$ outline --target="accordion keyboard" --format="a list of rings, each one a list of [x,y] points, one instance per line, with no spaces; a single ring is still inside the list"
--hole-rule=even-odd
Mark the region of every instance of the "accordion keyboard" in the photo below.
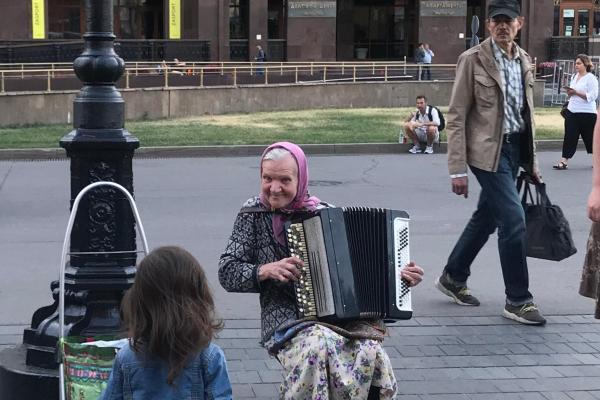
[[[412,311],[410,287],[407,282],[400,277],[400,271],[410,262],[409,243],[409,220],[405,218],[395,218],[393,224],[394,233],[395,253],[396,285],[396,305],[399,310],[404,311]]]
[[[300,279],[294,283],[296,299],[299,309],[301,315],[305,317],[317,317],[314,292],[312,284],[312,279],[309,259],[306,244],[306,240],[303,226],[301,223],[291,224],[287,231],[287,240],[289,249],[292,256],[300,258],[304,262],[304,266],[300,269]]]

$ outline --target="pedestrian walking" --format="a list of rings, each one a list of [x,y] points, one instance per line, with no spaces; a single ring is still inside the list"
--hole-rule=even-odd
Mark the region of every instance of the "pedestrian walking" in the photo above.
[[[581,136],[585,145],[588,154],[592,154],[594,128],[597,117],[596,100],[598,96],[598,81],[593,72],[593,65],[588,56],[584,54],[578,54],[574,63],[576,72],[573,75],[569,85],[564,87],[569,99],[564,121],[564,135],[562,151],[562,157],[559,161],[553,168],[559,170],[566,170],[568,167],[568,161],[574,156],[580,136]]]
[[[447,118],[448,152],[448,163],[453,193],[468,197],[468,169],[470,169],[481,186],[480,197],[475,211],[451,253],[442,274],[436,282],[436,287],[460,305],[477,306],[481,303],[468,289],[467,282],[473,261],[492,233],[497,229],[500,260],[505,287],[506,301],[502,316],[524,324],[543,325],[546,321],[534,303],[530,292],[526,252],[526,238],[525,215],[515,183],[519,167],[525,168],[535,182],[541,182],[535,151],[533,115],[533,77],[530,56],[513,41],[525,22],[520,13],[520,2],[516,0],[492,0],[488,6],[487,28],[491,34],[489,38],[460,55]]]
[[[257,51],[256,55],[254,58],[257,64],[259,64],[259,65],[256,70],[257,71],[257,75],[263,75],[264,73],[264,67],[263,65],[266,60],[266,54],[261,45],[257,45],[256,47]]]

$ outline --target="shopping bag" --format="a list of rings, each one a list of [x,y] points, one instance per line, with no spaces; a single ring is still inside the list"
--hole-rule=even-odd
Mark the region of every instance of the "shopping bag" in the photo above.
[[[576,253],[569,224],[560,207],[551,203],[546,191],[545,183],[533,184],[528,174],[521,174],[517,181],[517,188],[522,195],[521,200],[525,212],[527,235],[527,257],[558,261],[565,259]],[[534,195],[530,186],[534,186],[535,196]]]
[[[89,338],[74,336],[62,337],[60,342],[64,372],[64,387],[67,400],[97,400],[102,392],[106,388],[116,353],[119,349],[127,343],[127,339],[114,340],[110,337],[96,337],[91,342]]]

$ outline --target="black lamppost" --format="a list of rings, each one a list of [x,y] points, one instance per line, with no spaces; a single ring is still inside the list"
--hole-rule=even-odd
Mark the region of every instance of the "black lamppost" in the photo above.
[[[84,85],[74,100],[74,130],[61,139],[60,144],[66,151],[71,160],[71,205],[82,188],[95,181],[110,181],[119,183],[133,194],[132,157],[140,142],[124,129],[124,101],[114,85],[124,72],[124,61],[114,53],[113,14],[113,0],[84,0],[86,20],[85,49],[74,63],[74,70]],[[65,304],[65,335],[78,335],[119,334],[119,305],[124,291],[132,284],[135,274],[136,253],[126,252],[136,250],[134,220],[126,197],[109,187],[100,187],[90,192],[80,204],[71,236],[71,255],[66,269]],[[23,345],[0,352],[0,399],[52,399],[58,397],[56,343],[60,336],[57,311],[58,299],[58,283],[52,281],[51,288],[54,304],[39,309],[33,314],[31,327],[24,331]]]

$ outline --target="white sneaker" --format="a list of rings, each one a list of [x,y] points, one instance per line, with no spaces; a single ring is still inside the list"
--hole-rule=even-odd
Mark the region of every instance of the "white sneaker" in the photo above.
[[[432,154],[434,153],[433,148],[432,146],[427,146],[424,152],[426,154]]]
[[[415,145],[413,145],[413,146],[409,151],[409,153],[414,154],[422,153],[421,152],[421,148],[419,146]]]

